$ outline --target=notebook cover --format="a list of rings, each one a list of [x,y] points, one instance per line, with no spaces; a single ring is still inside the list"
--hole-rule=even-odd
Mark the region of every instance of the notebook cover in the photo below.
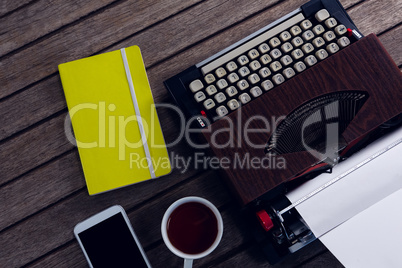
[[[127,76],[122,54],[120,50],[110,52],[66,63],[58,66],[77,145],[89,194],[91,195],[147,180],[152,178],[146,155],[146,146],[148,146],[154,172],[154,177],[159,177],[170,173],[171,167],[159,120],[156,111],[144,64],[139,47],[133,46],[125,49],[126,56],[143,125],[146,143],[142,138]]]

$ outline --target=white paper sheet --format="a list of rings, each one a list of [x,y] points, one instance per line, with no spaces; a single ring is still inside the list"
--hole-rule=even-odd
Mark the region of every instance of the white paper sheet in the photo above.
[[[402,237],[402,211],[400,207],[402,203],[402,142],[332,185],[300,204],[296,208],[310,227],[313,232],[338,259],[346,267],[358,268],[385,267],[393,268],[402,267],[402,253],[401,249]],[[287,195],[289,200],[293,203],[353,167],[402,138],[402,127],[389,135],[375,142],[346,161],[334,167],[332,174],[323,174],[303,185]]]
[[[319,237],[388,196],[402,188],[402,143],[401,143],[345,177],[297,206],[296,208],[307,223],[315,235]],[[402,127],[389,135],[375,142],[366,148],[355,154],[347,160],[334,167],[332,174],[323,174],[304,184],[288,194],[287,197],[293,203],[313,191],[332,179],[344,173],[355,166],[388,146],[402,137]]]
[[[324,235],[320,239],[324,244],[338,259],[345,267],[362,268],[376,268],[381,267],[394,268],[398,268],[402,267],[402,253],[401,249],[402,237],[402,209],[399,207],[402,203],[402,190],[399,190],[390,195]]]

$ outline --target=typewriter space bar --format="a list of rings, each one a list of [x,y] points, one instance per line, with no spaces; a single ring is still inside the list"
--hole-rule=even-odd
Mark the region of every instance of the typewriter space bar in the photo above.
[[[213,61],[201,68],[202,73],[205,75],[223,64],[224,64],[236,57],[249,50],[272,37],[294,25],[300,22],[305,19],[304,14],[300,13],[295,16],[285,21],[252,39],[249,41],[225,54],[219,58]]]

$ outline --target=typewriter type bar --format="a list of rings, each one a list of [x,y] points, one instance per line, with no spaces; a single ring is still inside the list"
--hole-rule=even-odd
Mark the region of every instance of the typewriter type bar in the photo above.
[[[313,0],[294,11],[241,40],[216,54],[163,82],[178,105],[186,113],[187,117],[196,119],[197,125],[202,128],[233,112],[276,87],[329,57],[362,37],[346,12],[337,0]]]

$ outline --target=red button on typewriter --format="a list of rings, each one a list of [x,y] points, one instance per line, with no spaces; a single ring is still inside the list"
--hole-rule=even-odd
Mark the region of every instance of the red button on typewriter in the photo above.
[[[274,225],[270,217],[266,211],[265,210],[261,210],[256,213],[256,214],[262,227],[263,227],[265,231],[268,231],[274,227]]]

